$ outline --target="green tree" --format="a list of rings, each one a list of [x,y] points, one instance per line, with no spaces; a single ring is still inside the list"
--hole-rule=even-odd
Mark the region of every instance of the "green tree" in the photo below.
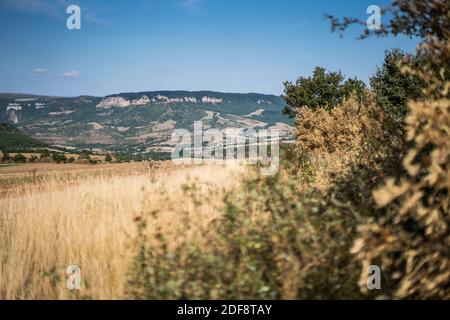
[[[29,160],[29,162],[36,162],[38,159],[39,158],[35,155],[32,155]]]
[[[59,163],[63,162],[65,163],[67,162],[67,158],[64,154],[54,153],[52,155],[52,160],[59,164]]]
[[[90,160],[91,158],[91,152],[88,150],[82,150],[80,153],[79,159],[85,159]]]
[[[370,83],[375,95],[376,102],[397,121],[402,121],[407,113],[408,102],[412,100],[418,100],[422,95],[422,89],[426,84],[417,76],[408,75],[401,71],[401,66],[404,65],[412,68],[417,69],[426,58],[426,54],[422,51],[413,56],[406,53],[398,49],[395,49],[390,51],[386,51],[384,61],[382,67],[378,68],[376,74],[370,79]]]
[[[19,153],[20,154],[16,154],[13,159],[15,161],[13,162],[20,163],[26,163],[27,159],[25,156]]]
[[[112,156],[108,153],[107,152],[105,159],[106,162],[112,162],[113,160]]]
[[[5,152],[2,157],[2,161],[4,162],[9,161],[12,159],[9,153]]]
[[[41,154],[40,157],[40,159],[48,158],[50,157],[50,153],[49,150],[45,149],[44,149]]]
[[[361,81],[356,79],[349,79],[345,81],[345,79],[341,72],[327,72],[323,67],[316,67],[311,77],[301,77],[294,83],[288,81],[284,83],[285,88],[283,97],[287,104],[283,112],[291,117],[295,117],[297,109],[304,106],[314,109],[320,107],[325,107],[331,109],[339,104],[354,91],[356,92],[360,101],[362,101],[365,94],[365,84]]]

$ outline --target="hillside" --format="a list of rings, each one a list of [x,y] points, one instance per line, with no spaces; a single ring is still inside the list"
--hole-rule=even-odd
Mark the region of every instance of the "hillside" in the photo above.
[[[47,145],[42,142],[30,137],[19,130],[15,127],[9,124],[0,124],[0,150],[10,152],[31,150],[32,149],[46,147]]]
[[[6,122],[16,125],[24,132],[35,138],[52,145],[79,148],[95,148],[103,150],[138,153],[169,152],[173,149],[173,142],[170,141],[173,130],[182,128],[193,132],[194,121],[202,121],[203,131],[212,128],[222,130],[229,127],[248,129],[278,128],[286,140],[293,134],[292,121],[281,113],[285,102],[279,96],[250,93],[246,94],[205,91],[149,91],[134,93],[123,93],[102,97],[83,96],[71,98],[26,95],[0,94],[0,122]]]

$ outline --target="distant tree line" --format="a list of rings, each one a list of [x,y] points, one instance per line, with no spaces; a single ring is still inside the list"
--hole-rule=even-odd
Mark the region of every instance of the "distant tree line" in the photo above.
[[[28,151],[33,154],[27,157],[22,152],[16,153],[14,151],[14,157],[8,152],[0,152],[0,161],[4,163],[20,163],[53,162],[58,164],[75,163],[97,164],[103,161],[95,158],[91,150],[83,150],[78,153],[78,158],[73,157],[61,152],[51,151],[47,149],[41,149],[43,150]],[[155,160],[156,161],[170,160],[170,154],[166,153],[137,154],[127,153],[120,153],[114,154],[107,152],[103,162],[112,163],[116,163],[139,162]]]

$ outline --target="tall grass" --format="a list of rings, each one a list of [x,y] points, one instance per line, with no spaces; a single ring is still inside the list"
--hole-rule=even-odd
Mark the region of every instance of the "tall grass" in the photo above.
[[[122,176],[88,176],[48,179],[43,183],[38,182],[10,192],[0,200],[0,299],[124,299],[128,270],[133,252],[132,240],[135,232],[135,221],[149,212],[158,212],[158,220],[148,227],[160,230],[175,243],[180,240],[176,230],[182,230],[187,219],[202,224],[213,218],[222,202],[222,193],[236,184],[237,179],[232,178],[237,171],[235,167],[206,166],[168,170],[155,170]],[[67,290],[64,273],[68,265],[80,265],[82,280],[82,289],[78,291]],[[193,204],[192,195],[183,191],[183,186],[189,185],[194,180],[199,187],[195,192],[198,197],[207,196],[209,200],[208,204],[199,209]],[[184,214],[181,220],[180,212]]]

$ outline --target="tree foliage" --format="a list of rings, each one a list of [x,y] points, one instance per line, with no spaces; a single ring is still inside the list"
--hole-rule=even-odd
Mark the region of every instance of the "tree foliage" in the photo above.
[[[287,104],[283,112],[293,118],[296,114],[298,108],[307,107],[313,109],[323,107],[330,110],[342,102],[346,98],[350,96],[353,91],[357,91],[356,92],[361,101],[364,95],[365,85],[362,81],[356,79],[350,79],[346,80],[339,70],[339,72],[327,72],[323,67],[316,67],[311,77],[299,77],[295,83],[289,82],[284,82],[285,88],[283,97]]]
[[[20,154],[16,154],[13,159],[15,163],[26,163],[27,159],[25,156],[19,153]]]
[[[426,84],[417,76],[408,76],[401,71],[402,66],[407,66],[417,70],[426,57],[424,52],[420,51],[414,55],[410,55],[398,49],[395,49],[390,51],[386,51],[383,65],[379,68],[374,76],[370,79],[370,83],[375,95],[376,102],[390,115],[397,121],[403,121],[406,115],[409,101],[415,101],[422,97],[422,90]]]
[[[67,158],[64,154],[58,153],[53,153],[52,156],[52,160],[56,162],[57,163],[61,163],[61,162],[65,163],[67,162]]]
[[[3,162],[10,161],[12,158],[9,153],[5,152],[4,152],[2,156],[2,160]]]

